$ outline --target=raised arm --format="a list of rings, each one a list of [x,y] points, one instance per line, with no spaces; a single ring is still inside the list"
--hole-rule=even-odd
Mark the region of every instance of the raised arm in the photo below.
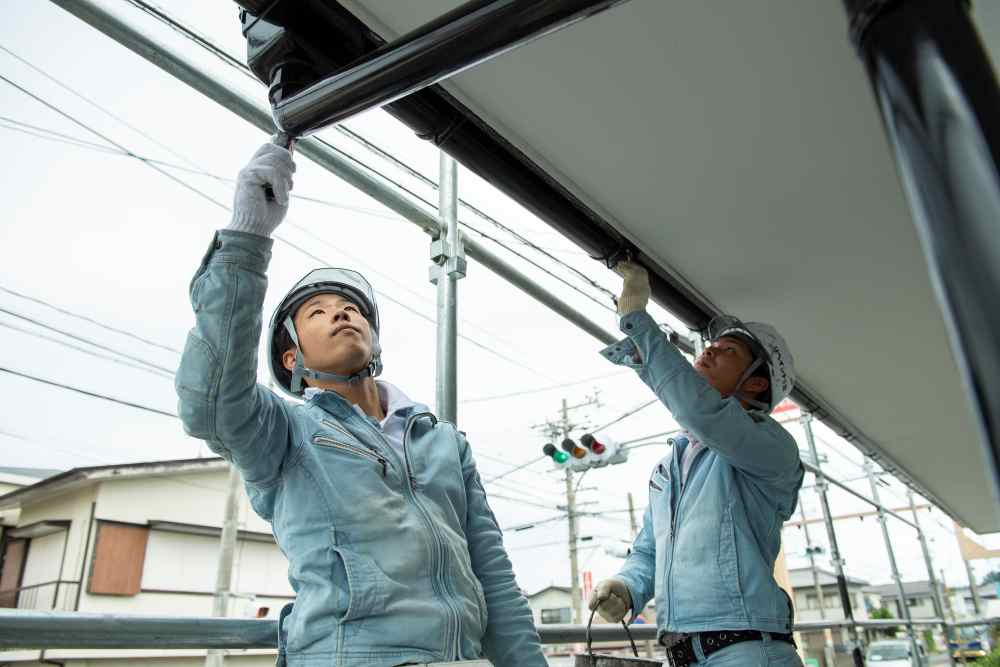
[[[213,451],[236,464],[247,482],[264,484],[275,477],[292,441],[286,403],[256,381],[258,363],[257,352],[262,326],[261,312],[267,285],[266,273],[273,241],[268,236],[286,214],[293,166],[289,152],[282,148],[266,144],[239,175],[232,223],[227,229],[217,232],[189,288],[196,321],[188,336],[175,382],[179,403],[179,413],[188,434],[205,440]],[[273,202],[264,198],[263,183],[271,184],[275,194]]]

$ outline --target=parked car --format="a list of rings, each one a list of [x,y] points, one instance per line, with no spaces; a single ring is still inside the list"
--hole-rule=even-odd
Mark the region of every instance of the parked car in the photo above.
[[[919,667],[926,663],[923,646],[918,645],[919,656],[913,657],[911,645],[908,640],[881,640],[870,643],[866,657],[866,663],[877,664],[881,667]]]

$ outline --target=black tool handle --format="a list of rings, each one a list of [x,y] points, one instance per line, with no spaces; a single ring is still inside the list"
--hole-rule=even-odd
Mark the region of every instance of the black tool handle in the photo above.
[[[271,138],[271,143],[281,146],[291,151],[294,143],[294,138],[287,133],[279,131]],[[263,185],[266,201],[271,202],[275,200],[274,192],[271,184],[265,184]]]

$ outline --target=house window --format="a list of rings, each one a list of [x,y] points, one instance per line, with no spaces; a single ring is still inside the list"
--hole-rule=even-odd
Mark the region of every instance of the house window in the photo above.
[[[922,604],[923,600],[919,598],[907,598],[907,607],[916,607]]]
[[[100,522],[97,534],[87,591],[91,594],[133,596],[139,593],[149,531],[149,527],[105,522]]]
[[[541,624],[563,624],[572,622],[572,613],[571,608],[565,607],[567,608],[546,609],[541,610]]]
[[[28,540],[18,539],[6,542],[0,561],[0,607],[7,608],[17,608],[18,593],[17,589],[21,584],[28,545]]]

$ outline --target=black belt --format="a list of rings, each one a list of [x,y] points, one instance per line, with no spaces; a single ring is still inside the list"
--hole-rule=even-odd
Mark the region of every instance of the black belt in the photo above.
[[[763,641],[763,632],[755,630],[725,630],[723,631],[710,631],[698,633],[703,654],[706,658],[717,651],[737,643],[748,641]],[[693,641],[694,635],[689,635],[676,643],[666,648],[667,662],[672,667],[686,667],[697,662],[697,657],[694,650]],[[795,641],[791,634],[768,633],[772,640],[790,643],[795,647]]]

